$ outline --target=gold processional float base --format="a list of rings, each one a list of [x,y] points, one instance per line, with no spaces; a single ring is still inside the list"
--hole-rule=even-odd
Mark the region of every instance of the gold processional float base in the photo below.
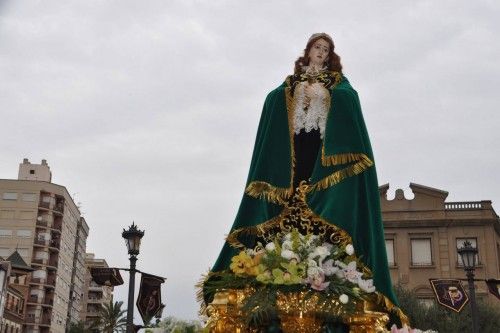
[[[322,318],[318,315],[317,300],[314,296],[306,298],[304,292],[289,292],[285,293],[278,293],[276,305],[281,322],[282,333],[320,333],[324,324]],[[206,327],[210,333],[258,333],[260,329],[246,327],[241,307],[250,290],[228,290],[216,293],[214,299],[208,306],[206,310],[209,317]],[[388,313],[376,311],[381,310],[372,303],[365,301],[361,301],[356,304],[356,310],[352,313],[346,313],[341,303],[337,301],[330,301],[328,307],[328,313],[342,319],[343,323],[349,326],[349,333],[372,333],[387,332],[385,327],[389,321]]]

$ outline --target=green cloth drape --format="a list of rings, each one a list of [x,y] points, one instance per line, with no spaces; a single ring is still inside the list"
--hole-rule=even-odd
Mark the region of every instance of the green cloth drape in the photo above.
[[[328,222],[336,225],[344,230],[351,236],[356,253],[373,273],[374,284],[379,292],[386,296],[394,305],[398,304],[393,291],[388,267],[380,208],[378,187],[373,155],[367,131],[365,126],[357,93],[351,86],[346,78],[337,73],[338,81],[330,90],[331,100],[324,139],[311,178],[312,191],[308,195],[306,201],[312,211]],[[288,80],[267,95],[258,129],[246,190],[231,231],[263,223],[280,214],[283,208],[275,198],[280,196],[287,197],[292,189],[293,133],[290,126],[293,98],[290,97],[290,85]],[[226,242],[212,270],[217,272],[228,268],[232,257],[240,251],[233,248]]]

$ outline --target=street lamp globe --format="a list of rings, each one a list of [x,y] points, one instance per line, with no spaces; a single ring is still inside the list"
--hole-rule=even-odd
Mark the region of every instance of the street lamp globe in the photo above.
[[[462,248],[457,249],[457,251],[461,258],[464,268],[464,270],[469,271],[474,270],[476,266],[476,262],[478,250],[474,247],[472,245],[469,241],[465,241]]]
[[[122,236],[125,240],[129,255],[133,255],[135,256],[139,254],[141,240],[144,235],[144,231],[140,231],[137,227],[133,221],[133,224],[130,226],[128,230],[123,229]]]

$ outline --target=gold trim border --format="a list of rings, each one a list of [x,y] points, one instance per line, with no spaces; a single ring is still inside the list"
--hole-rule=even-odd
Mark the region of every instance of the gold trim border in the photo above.
[[[265,181],[251,181],[245,190],[245,194],[258,199],[264,199],[270,202],[282,204],[293,195],[293,187],[294,171],[296,162],[295,158],[294,141],[294,133],[293,126],[294,112],[296,105],[296,100],[292,94],[292,89],[289,76],[286,80],[285,94],[288,119],[291,164],[290,177],[290,186],[286,188],[282,187],[277,187]],[[357,175],[363,172],[375,164],[366,154],[360,153],[349,153],[330,155],[325,155],[325,145],[326,135],[323,141],[321,151],[321,162],[323,166],[329,166],[353,163],[346,168],[336,171],[315,183],[308,190],[313,191],[323,190],[336,184],[349,177]],[[335,81],[330,89],[332,90],[340,83],[342,76],[336,72],[331,73],[335,77]],[[328,102],[330,105],[329,114],[331,110],[331,95]]]

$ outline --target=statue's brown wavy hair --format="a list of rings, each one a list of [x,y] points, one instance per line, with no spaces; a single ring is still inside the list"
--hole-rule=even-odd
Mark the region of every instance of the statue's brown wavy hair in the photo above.
[[[328,70],[337,72],[342,73],[342,66],[340,61],[340,57],[333,51],[335,47],[332,38],[328,34],[324,33],[316,33],[311,36],[307,43],[306,47],[304,51],[304,55],[298,58],[295,62],[294,74],[298,74],[302,72],[302,67],[309,65],[309,59],[308,54],[313,45],[317,40],[322,39],[328,42],[329,46],[329,51],[328,55],[327,60],[325,64]]]

